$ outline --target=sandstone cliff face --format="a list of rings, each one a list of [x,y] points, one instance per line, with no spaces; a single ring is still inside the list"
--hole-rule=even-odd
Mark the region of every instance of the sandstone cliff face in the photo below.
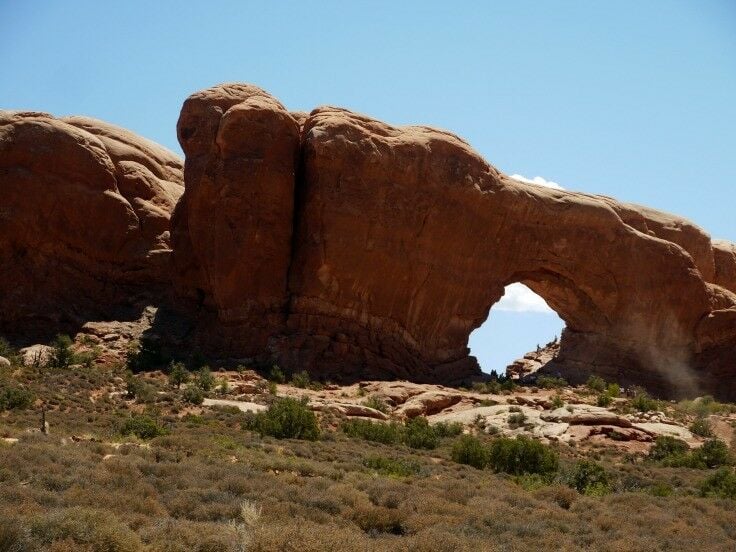
[[[187,156],[187,190],[175,219],[175,236],[180,225],[179,212],[200,213],[203,224],[187,239],[200,241],[220,224],[213,212],[225,214],[230,230],[192,256],[182,247],[181,257],[198,277],[204,306],[215,310],[221,324],[217,335],[206,329],[201,343],[274,357],[285,367],[336,376],[357,375],[448,381],[478,374],[478,366],[467,350],[468,334],[482,323],[509,283],[522,282],[544,297],[568,324],[555,365],[573,379],[586,377],[591,369],[623,381],[645,381],[656,388],[694,391],[708,378],[696,368],[702,352],[731,341],[731,267],[728,246],[716,244],[698,227],[679,217],[602,197],[519,184],[498,172],[456,135],[425,127],[396,128],[340,108],[326,107],[293,116],[262,90],[244,85],[225,85],[193,95],[183,107],[178,132]],[[228,143],[268,144],[272,154],[263,165],[239,165],[243,170],[228,174],[224,167],[245,156],[236,148],[220,147]],[[207,188],[213,197],[224,198],[233,187],[251,195],[226,214],[227,203],[204,199],[195,186]],[[234,109],[243,121],[259,117],[260,125],[243,124],[228,138],[222,137],[221,121]],[[271,288],[256,286],[252,277],[265,266]],[[269,240],[262,246],[253,240],[259,229],[268,229]],[[259,313],[259,322],[250,322],[248,313]],[[283,191],[276,199],[264,189]],[[253,104],[252,96],[268,106]],[[228,279],[234,284],[223,294]]]
[[[0,121],[0,188],[9,199],[0,214],[2,272],[0,297],[10,308],[2,317],[3,326],[28,316],[57,318],[79,308],[80,290],[100,309],[144,288],[173,285],[177,293],[170,303],[194,326],[187,342],[218,357],[247,357],[334,378],[375,377],[450,382],[480,376],[479,367],[467,348],[469,334],[482,323],[509,283],[522,282],[541,295],[567,323],[557,355],[547,367],[575,381],[595,372],[624,383],[642,383],[665,393],[736,395],[736,386],[721,385],[736,369],[736,250],[731,243],[715,242],[701,229],[682,218],[607,198],[522,184],[498,172],[457,135],[425,127],[394,127],[343,109],[325,106],[308,114],[292,113],[266,92],[248,84],[227,84],[196,93],[185,101],[176,131],[186,156],[182,197],[180,164],[173,155],[123,130],[84,118],[57,119],[41,114],[4,113]]]
[[[144,288],[170,281],[168,217],[183,190],[181,162],[172,153],[127,131],[99,121],[77,117],[58,119],[46,114],[1,111],[0,116],[0,237],[0,303],[3,309],[0,325],[7,331],[30,326],[40,326],[67,321],[81,320],[93,313],[104,317],[116,303],[124,302]]]

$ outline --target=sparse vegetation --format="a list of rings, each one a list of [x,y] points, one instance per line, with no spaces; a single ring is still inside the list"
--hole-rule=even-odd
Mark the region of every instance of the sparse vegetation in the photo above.
[[[182,396],[185,402],[194,405],[200,405],[204,402],[205,394],[203,390],[198,386],[190,385],[183,390]]]
[[[421,471],[421,467],[417,462],[401,459],[395,459],[376,456],[372,456],[364,459],[362,464],[367,468],[373,470],[382,475],[401,477],[408,477],[417,474]]]
[[[690,431],[695,435],[702,437],[713,437],[713,432],[712,427],[710,421],[706,418],[698,417],[690,426]]]
[[[727,499],[736,500],[736,474],[731,468],[722,467],[715,472],[704,479],[699,488],[700,495],[704,497],[713,497]]]
[[[384,413],[388,413],[389,409],[388,404],[382,399],[376,396],[369,396],[364,402],[363,400],[363,405],[374,409]]]
[[[595,375],[591,375],[587,381],[586,385],[590,391],[597,393],[603,393],[606,389],[606,383],[604,379],[600,377]]]
[[[558,389],[564,387],[568,385],[567,381],[563,378],[545,375],[541,375],[536,380],[536,385],[541,388],[546,389]]]
[[[216,379],[212,374],[210,368],[206,366],[202,366],[196,373],[194,380],[195,383],[198,388],[205,393],[210,392],[216,384]]]
[[[33,394],[28,389],[6,382],[0,381],[0,412],[5,410],[24,409],[30,407],[33,402],[34,398]]]
[[[74,354],[72,350],[72,346],[73,342],[69,336],[64,334],[58,334],[51,345],[52,349],[49,361],[49,366],[53,368],[67,368],[74,362]]]
[[[575,463],[569,477],[569,485],[582,494],[593,496],[602,496],[610,492],[610,482],[609,477],[604,468],[598,463],[588,460],[582,460]]]

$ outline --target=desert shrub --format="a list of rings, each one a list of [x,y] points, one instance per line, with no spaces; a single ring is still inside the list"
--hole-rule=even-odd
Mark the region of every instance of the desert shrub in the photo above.
[[[512,475],[535,474],[550,476],[556,472],[559,462],[557,453],[548,446],[544,445],[538,441],[524,436],[519,436],[514,439],[508,438],[498,438],[491,442],[489,453],[489,465],[494,471],[507,473]]]
[[[560,377],[549,376],[547,375],[541,375],[536,380],[536,386],[546,389],[554,389],[568,386],[568,382],[564,379]]]
[[[689,450],[689,446],[685,441],[669,436],[658,436],[654,444],[649,451],[648,458],[655,461],[664,462],[685,456]]]
[[[199,387],[190,385],[183,390],[182,397],[185,402],[195,405],[200,405],[204,402],[205,394],[203,390]]]
[[[49,360],[49,366],[55,368],[66,368],[74,362],[74,354],[71,348],[73,342],[69,336],[64,334],[58,334],[51,345],[52,349]]]
[[[722,467],[702,481],[699,487],[699,492],[702,497],[715,497],[736,500],[736,473],[731,469]]]
[[[591,391],[599,393],[603,393],[606,389],[606,383],[604,379],[596,375],[591,375],[587,381],[586,385]]]
[[[364,402],[363,400],[363,405],[374,409],[384,413],[389,413],[389,407],[387,403],[379,397],[375,396],[369,396]]]
[[[32,392],[22,387],[9,384],[5,382],[0,382],[0,411],[7,410],[20,410],[28,408],[33,403],[34,399]]]
[[[712,396],[707,395],[693,400],[684,400],[679,402],[676,407],[679,411],[702,418],[706,417],[713,414],[733,412],[736,410],[736,405],[721,403],[715,400]]]
[[[439,442],[439,435],[429,423],[426,417],[420,416],[405,421],[405,442],[409,447],[417,449],[432,449],[436,448]]]
[[[707,468],[714,468],[730,464],[732,460],[727,444],[723,441],[719,439],[710,439],[703,444],[700,448],[693,450],[690,454],[690,458],[687,463],[688,467],[698,468],[702,469]]]
[[[552,399],[551,404],[554,409],[560,408],[564,406],[564,401],[561,395],[559,394],[555,394]]]
[[[621,390],[620,386],[616,383],[609,383],[606,389],[606,392],[610,397],[615,398],[620,396]]]
[[[0,337],[0,356],[4,357],[8,359],[11,359],[16,356],[17,352],[15,350],[5,338]]]
[[[690,451],[688,446],[684,441],[668,436],[659,436],[649,454],[649,458],[660,462],[667,466],[676,467],[687,467],[697,469],[714,468],[732,463],[732,459],[727,444],[719,439],[711,439],[705,442],[700,448]]]
[[[124,421],[120,428],[120,433],[125,436],[128,435],[134,435],[141,439],[151,439],[165,434],[168,432],[152,418],[146,415],[134,415]]]
[[[126,396],[131,399],[135,399],[143,403],[153,402],[156,397],[156,390],[152,385],[148,384],[137,377],[131,372],[126,374],[125,382],[126,384]]]
[[[320,431],[317,419],[314,413],[309,407],[306,399],[299,400],[291,398],[282,398],[274,401],[266,411],[259,413],[252,418],[251,427],[262,435],[268,435],[280,439],[288,438],[308,440],[316,440],[319,436]]]
[[[463,432],[463,425],[458,422],[438,422],[432,426],[437,436],[441,438],[452,437],[459,435]]]
[[[172,387],[179,389],[184,384],[188,382],[190,378],[190,374],[183,363],[179,362],[172,362],[169,367],[168,375],[169,383]]]
[[[596,403],[598,407],[606,407],[610,405],[612,401],[612,397],[607,393],[602,393],[598,395]]]
[[[212,375],[211,371],[208,366],[203,366],[197,371],[195,376],[194,381],[196,385],[200,390],[204,392],[208,392],[212,390],[216,383],[215,377]]]
[[[30,529],[32,537],[46,548],[58,541],[71,541],[82,549],[98,552],[135,552],[141,550],[143,546],[138,536],[126,525],[121,522],[112,514],[106,511],[77,507],[54,511],[47,515],[41,515],[34,519]]]
[[[403,459],[394,459],[376,456],[363,459],[363,465],[367,468],[375,471],[382,475],[401,477],[407,477],[418,474],[421,470],[421,466],[417,462]]]
[[[710,421],[706,418],[697,418],[690,426],[690,431],[694,434],[703,437],[712,437],[713,435],[712,427]]]
[[[672,486],[666,483],[662,482],[657,482],[652,485],[646,488],[646,492],[651,495],[657,497],[667,497],[671,496],[674,492]]]
[[[526,423],[527,417],[523,412],[519,411],[514,411],[509,415],[508,419],[508,423],[511,429],[515,429],[521,427]]]
[[[365,532],[370,535],[388,534],[397,535],[403,535],[406,531],[405,522],[406,514],[401,510],[388,508],[381,506],[356,505],[353,509],[350,515],[353,522]]]
[[[469,435],[464,435],[454,442],[451,452],[452,460],[458,463],[472,466],[478,469],[483,469],[488,466],[490,459],[490,450],[476,437]]]
[[[275,383],[280,383],[282,384],[286,382],[286,378],[285,375],[278,365],[272,365],[268,375],[268,380]]]
[[[343,423],[341,427],[342,431],[351,438],[356,438],[364,440],[386,444],[395,444],[403,441],[403,427],[395,422],[387,423],[358,419],[352,419]]]
[[[645,412],[652,411],[657,409],[659,405],[658,401],[650,397],[646,391],[639,389],[636,393],[634,397],[631,401],[631,406],[636,410],[640,412]]]
[[[474,382],[471,387],[472,391],[482,394],[494,394],[498,393],[501,389],[500,385],[497,380],[492,380],[488,382]]]
[[[582,460],[575,463],[569,476],[568,481],[569,486],[577,490],[579,493],[594,496],[601,496],[608,493],[610,488],[610,483],[609,478],[604,468],[599,464],[595,462],[587,460]]]
[[[7,552],[23,552],[31,549],[29,542],[27,529],[18,519],[0,518],[0,551]]]
[[[309,387],[310,383],[310,378],[308,372],[302,371],[297,373],[293,374],[291,379],[290,384],[295,387],[305,389]]]
[[[155,369],[167,362],[163,354],[159,343],[150,339],[143,338],[128,350],[126,356],[126,367],[134,373]]]

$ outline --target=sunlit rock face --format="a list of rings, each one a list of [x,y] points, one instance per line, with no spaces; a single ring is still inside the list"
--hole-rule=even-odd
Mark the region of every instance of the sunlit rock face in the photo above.
[[[181,352],[198,350],[219,358],[247,359],[334,378],[406,378],[418,381],[458,382],[481,375],[467,348],[469,334],[483,322],[508,285],[521,282],[541,296],[567,324],[557,356],[548,367],[576,382],[592,372],[626,383],[640,383],[663,393],[732,395],[736,336],[736,255],[733,243],[713,242],[705,232],[682,218],[607,198],[521,182],[498,172],[457,135],[426,127],[394,127],[341,108],[321,107],[308,114],[290,112],[272,95],[250,84],[226,84],[195,93],[185,101],[176,131],[186,156],[184,171],[174,155],[124,130],[84,118],[56,119],[47,115],[4,113],[0,119],[0,236],[2,326],[22,328],[22,322],[46,312],[49,329],[63,316],[81,322],[95,309],[110,317],[122,300],[149,292],[189,324]]]

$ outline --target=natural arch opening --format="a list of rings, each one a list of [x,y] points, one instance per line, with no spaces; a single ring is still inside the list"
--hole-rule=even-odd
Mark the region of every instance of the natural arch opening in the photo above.
[[[507,366],[527,353],[535,350],[560,337],[565,323],[543,298],[521,283],[514,283],[506,286],[504,296],[492,308],[485,322],[470,334],[469,343],[471,354],[477,358],[483,372],[488,373],[494,371],[500,375],[505,373]]]

